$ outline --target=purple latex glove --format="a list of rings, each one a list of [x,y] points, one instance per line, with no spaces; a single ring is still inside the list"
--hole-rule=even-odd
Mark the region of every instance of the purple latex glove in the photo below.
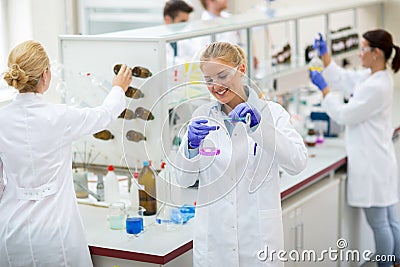
[[[319,38],[316,38],[314,39],[313,48],[318,50],[319,56],[321,56],[325,55],[328,51],[326,42],[323,38],[321,33],[319,33]]]
[[[261,117],[260,113],[258,112],[256,108],[249,104],[245,102],[246,103],[241,103],[234,108],[228,115],[230,117],[234,119],[238,119],[241,118],[246,117],[247,113],[250,113],[251,119],[250,123],[250,127],[252,127],[259,124]]]
[[[327,86],[327,84],[321,73],[317,71],[311,71],[310,74],[311,79],[312,83],[318,87],[321,91],[325,89]]]
[[[209,121],[204,119],[202,120],[198,120],[194,121],[189,125],[188,130],[188,136],[189,146],[192,148],[197,148],[199,147],[202,140],[208,135],[210,131],[217,130],[219,129],[219,126],[212,126],[204,125]]]

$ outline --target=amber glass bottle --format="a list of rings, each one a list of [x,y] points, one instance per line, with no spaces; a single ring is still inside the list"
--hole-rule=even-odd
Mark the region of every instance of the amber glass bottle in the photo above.
[[[137,107],[139,108],[136,108],[135,112],[136,118],[140,118],[144,120],[154,120],[154,115],[148,110],[142,107]]]
[[[97,139],[106,140],[114,139],[114,135],[108,130],[104,130],[102,131],[101,131],[92,135]]]
[[[133,130],[129,130],[126,134],[126,137],[129,141],[138,142],[142,140],[146,141],[146,137],[141,133]]]
[[[152,74],[149,69],[148,69],[144,67],[139,66],[135,66],[132,70],[132,76],[140,78],[147,78],[152,76]],[[121,64],[116,64],[113,69],[114,73],[117,75],[121,67]]]
[[[152,215],[156,214],[157,209],[156,192],[156,175],[154,170],[153,170],[149,161],[143,162],[143,167],[139,175],[138,181],[139,187],[139,205],[145,208],[144,215]]]
[[[135,113],[131,110],[130,109],[126,109],[117,117],[120,118],[121,118],[129,120],[136,118],[136,117]]]
[[[130,98],[136,99],[143,98],[144,96],[143,92],[139,89],[129,86],[126,92],[125,93],[126,96]]]

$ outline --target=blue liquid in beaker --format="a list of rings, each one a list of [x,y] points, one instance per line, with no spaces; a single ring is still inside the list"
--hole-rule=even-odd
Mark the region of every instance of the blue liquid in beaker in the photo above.
[[[143,218],[137,217],[133,217],[131,218],[127,218],[126,221],[126,232],[129,234],[138,234],[143,231]]]

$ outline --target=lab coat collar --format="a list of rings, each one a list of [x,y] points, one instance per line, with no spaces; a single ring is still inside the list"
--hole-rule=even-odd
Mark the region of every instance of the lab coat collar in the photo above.
[[[39,93],[30,92],[26,93],[18,93],[15,98],[14,101],[15,102],[35,102],[44,101],[44,99],[43,94]]]

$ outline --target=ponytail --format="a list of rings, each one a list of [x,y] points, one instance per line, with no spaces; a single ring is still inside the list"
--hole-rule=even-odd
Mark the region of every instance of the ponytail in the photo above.
[[[399,46],[395,45],[393,45],[394,51],[395,49],[395,54],[392,60],[392,62],[391,67],[395,74],[400,68],[400,50]]]

